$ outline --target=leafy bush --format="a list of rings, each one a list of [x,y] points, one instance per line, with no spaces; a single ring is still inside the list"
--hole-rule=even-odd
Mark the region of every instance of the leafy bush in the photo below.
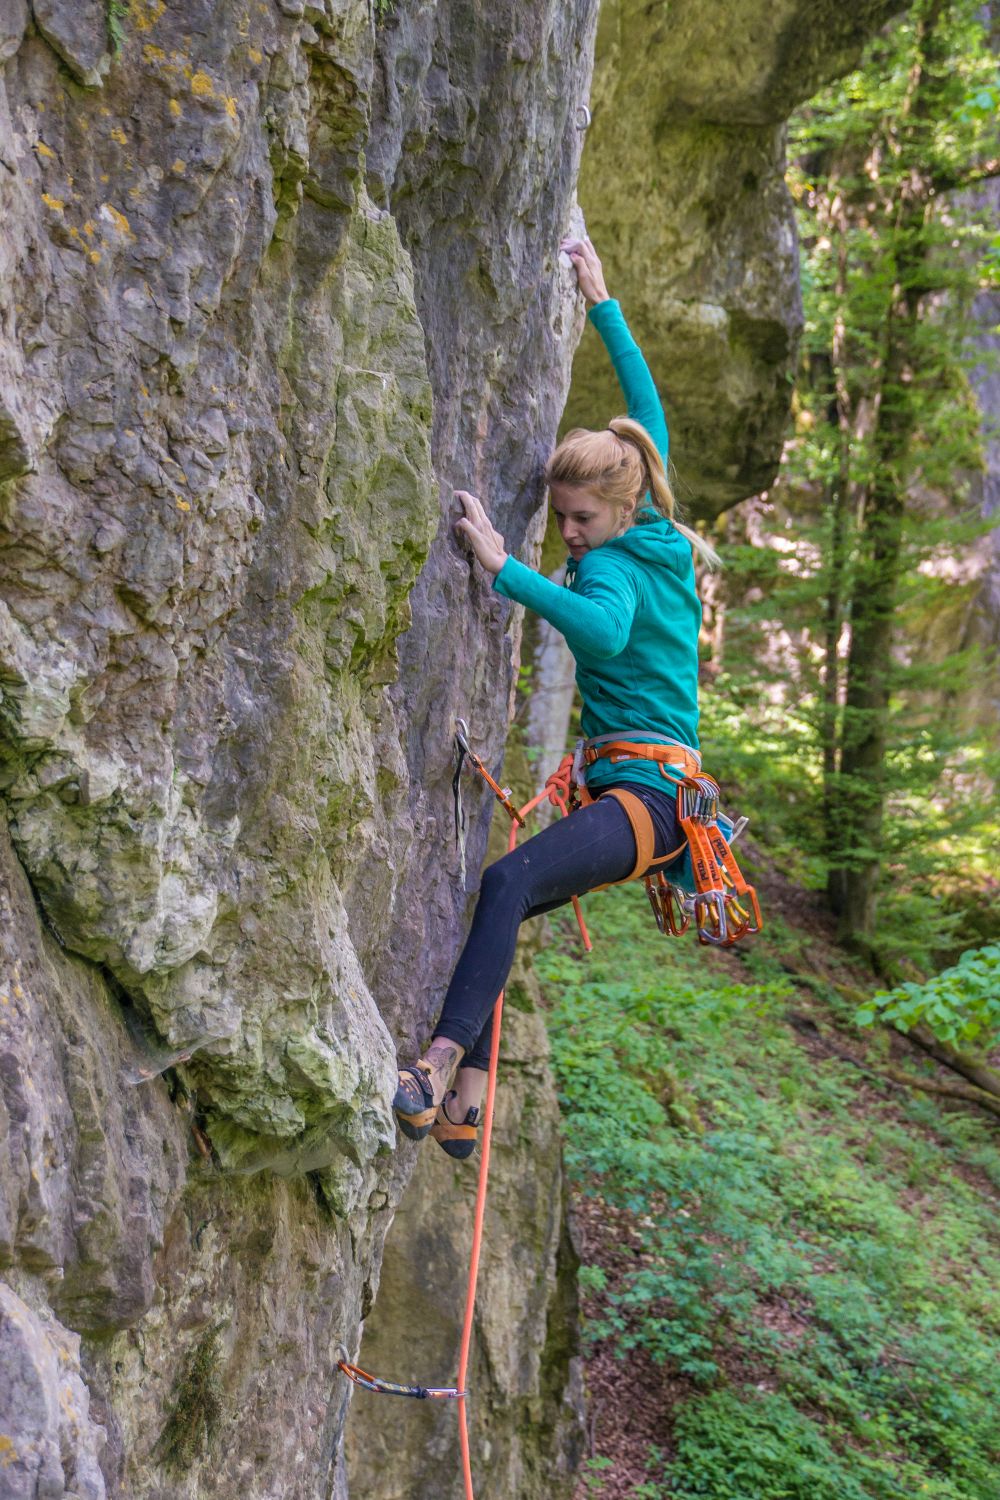
[[[785,1396],[744,1389],[716,1391],[696,1402],[688,1402],[678,1413],[675,1429],[677,1456],[671,1471],[671,1500],[797,1500],[871,1500],[873,1491],[858,1481],[854,1454],[845,1461],[830,1444],[819,1426],[801,1413]]]
[[[905,1032],[923,1021],[941,1039],[953,1045],[972,1043],[987,1049],[1000,1037],[1000,943],[964,952],[958,963],[924,983],[907,982],[890,991],[880,991],[858,1010],[855,1020],[866,1027],[878,1020],[889,1022]]]

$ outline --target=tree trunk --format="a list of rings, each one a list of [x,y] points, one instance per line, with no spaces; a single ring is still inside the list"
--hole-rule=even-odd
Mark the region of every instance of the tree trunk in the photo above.
[[[900,191],[893,226],[895,288],[886,320],[882,372],[873,440],[873,475],[861,525],[858,560],[852,581],[850,611],[852,633],[847,668],[839,769],[835,778],[833,815],[835,843],[828,879],[828,894],[838,918],[838,940],[863,949],[869,948],[874,926],[876,893],[883,848],[883,816],[893,628],[901,566],[907,463],[918,416],[912,394],[928,249],[925,227],[932,186],[916,164]],[[913,71],[909,106],[896,126],[914,163],[919,163],[927,124],[932,117],[945,63],[937,30],[946,2],[931,6],[921,25],[921,56]]]
[[[846,334],[844,310],[847,294],[847,241],[843,196],[836,194],[830,215],[837,228],[838,264],[835,291],[840,306],[833,331],[831,367],[835,393],[829,417],[838,434],[838,470],[829,492],[830,526],[830,559],[824,611],[824,658],[821,721],[821,739],[823,762],[823,820],[827,858],[838,848],[836,821],[836,780],[839,769],[839,713],[841,682],[839,647],[845,616],[848,505],[851,488],[851,455],[852,415],[846,375]]]

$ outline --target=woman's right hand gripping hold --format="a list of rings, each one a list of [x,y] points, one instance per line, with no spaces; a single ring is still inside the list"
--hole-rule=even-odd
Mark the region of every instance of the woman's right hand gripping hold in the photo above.
[[[589,304],[593,305],[610,300],[605,283],[601,261],[592,243],[588,237],[581,238],[567,237],[560,243],[560,250],[569,257],[576,271],[580,289]]]

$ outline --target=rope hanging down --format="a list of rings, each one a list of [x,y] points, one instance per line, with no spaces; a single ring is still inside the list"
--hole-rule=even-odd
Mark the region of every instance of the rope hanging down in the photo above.
[[[683,934],[693,914],[700,942],[727,946],[762,926],[756,895],[741,874],[728,845],[746,822],[745,818],[726,834],[720,829],[719,788],[712,779],[700,772],[700,757],[694,775],[681,773],[671,778],[678,790],[678,820],[688,843],[675,853],[690,852],[693,890],[671,883],[660,869],[655,878],[638,865],[633,878],[644,878],[660,931]],[[459,1432],[466,1500],[474,1500],[467,1417],[467,1380],[487,1192],[504,994],[502,990],[494,1008],[479,1176],[457,1381],[456,1387],[427,1387],[395,1384],[370,1375],[342,1358],[337,1367],[354,1383],[375,1393],[410,1397],[455,1399],[458,1403]],[[501,787],[468,744],[468,726],[459,718],[455,734],[456,768],[453,780],[457,842],[464,876],[465,862],[464,836],[465,819],[461,796],[461,773],[466,761],[483,778],[511,819],[508,850],[515,848],[518,826],[525,826],[525,817],[547,799],[564,817],[592,800],[576,778],[581,756],[566,755],[541,792],[518,810],[512,805],[510,789]],[[607,747],[621,759],[641,758],[665,761],[682,748],[616,743]],[[577,896],[572,899],[586,952],[592,947]],[[652,827],[644,831],[633,824],[638,848],[652,840]],[[588,751],[588,759],[599,758],[605,748]]]
[[[504,994],[501,990],[494,1010],[478,1184],[457,1381],[456,1387],[426,1387],[393,1383],[369,1374],[342,1358],[337,1367],[355,1384],[374,1393],[411,1397],[417,1399],[440,1398],[457,1400],[459,1411],[459,1432],[466,1500],[474,1500],[467,1416],[467,1380],[488,1182]],[[458,721],[455,737],[457,767],[453,784],[456,812],[456,836],[459,840],[459,823],[464,828],[459,779],[465,759],[483,777],[511,818],[508,850],[515,847],[518,826],[524,826],[525,817],[546,799],[566,816],[571,812],[570,763],[569,757],[547,781],[543,791],[518,810],[510,800],[510,792],[495,782],[468,744],[468,730],[463,720]],[[586,951],[592,948],[577,897],[572,898]],[[459,842],[464,868],[464,846]]]

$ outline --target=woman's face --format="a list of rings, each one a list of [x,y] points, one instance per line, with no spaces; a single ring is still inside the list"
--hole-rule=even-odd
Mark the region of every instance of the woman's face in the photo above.
[[[634,511],[634,505],[625,510],[600,498],[585,485],[570,485],[554,483],[550,485],[550,501],[562,539],[572,557],[578,561],[584,554],[623,532],[630,525]]]

